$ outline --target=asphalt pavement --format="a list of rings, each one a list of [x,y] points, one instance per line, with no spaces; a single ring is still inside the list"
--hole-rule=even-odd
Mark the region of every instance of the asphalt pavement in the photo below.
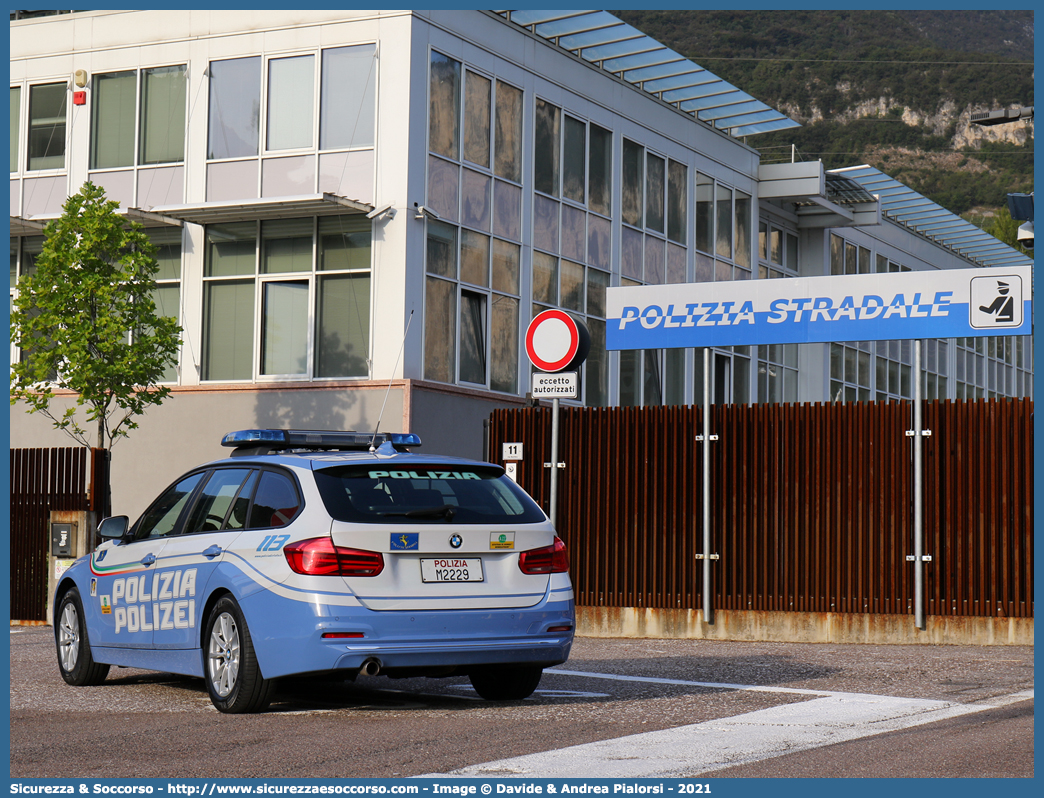
[[[283,681],[269,713],[250,716],[223,716],[211,706],[201,679],[114,667],[103,686],[71,688],[58,676],[51,628],[11,629],[11,777],[152,778],[378,778],[429,775],[521,777],[683,776],[704,778],[826,778],[1033,777],[1033,647],[887,646],[577,638],[570,661],[546,672],[536,693],[524,701],[497,703],[481,701],[465,678],[391,680],[380,676],[348,682],[310,678]]]

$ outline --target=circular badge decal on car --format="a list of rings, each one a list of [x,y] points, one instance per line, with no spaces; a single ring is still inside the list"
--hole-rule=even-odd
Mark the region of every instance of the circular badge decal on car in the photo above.
[[[462,537],[458,534],[453,534],[449,540],[451,547],[455,549],[459,549],[463,542]]]

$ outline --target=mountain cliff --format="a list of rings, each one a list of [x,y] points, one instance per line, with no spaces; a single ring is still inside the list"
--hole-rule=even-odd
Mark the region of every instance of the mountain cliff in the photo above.
[[[1033,191],[1033,121],[986,127],[970,124],[973,112],[1033,105],[1033,12],[1027,11],[669,11],[615,11],[615,15],[802,124],[803,128],[750,137],[747,143],[761,150],[764,162],[790,160],[794,147],[800,159],[824,161],[829,168],[870,163],[950,209],[980,221],[1005,207],[1007,192]]]

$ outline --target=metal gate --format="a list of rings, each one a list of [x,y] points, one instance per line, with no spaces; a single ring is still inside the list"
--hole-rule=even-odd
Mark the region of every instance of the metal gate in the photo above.
[[[713,594],[715,609],[888,614],[913,614],[913,546],[911,402],[799,405],[712,406],[710,427],[719,438],[712,446],[712,500]],[[558,530],[570,548],[574,586],[579,606],[702,609],[702,572],[695,555],[702,550],[702,458],[695,437],[702,432],[702,407],[562,408],[558,459],[567,466],[559,475]],[[933,557],[925,571],[925,608],[928,615],[1031,618],[1033,614],[1032,400],[992,400],[975,402],[934,401],[925,404],[924,424],[933,433],[925,442],[924,507],[925,553]],[[495,411],[491,418],[489,458],[499,462],[502,442],[523,442],[526,458],[519,466],[519,481],[547,510],[551,414],[546,408]]]
[[[108,513],[108,454],[104,449],[71,448],[16,449],[10,450],[10,556],[10,580],[11,620],[46,621],[46,615],[49,557],[49,521],[51,510],[91,511],[103,516]]]

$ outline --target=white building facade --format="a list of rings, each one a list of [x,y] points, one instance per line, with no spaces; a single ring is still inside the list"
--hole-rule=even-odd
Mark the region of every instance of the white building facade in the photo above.
[[[86,180],[102,186],[128,217],[141,221],[161,251],[157,303],[184,327],[179,363],[166,375],[174,391],[113,454],[113,510],[133,515],[182,470],[223,453],[217,442],[229,430],[254,427],[400,430],[420,433],[427,451],[482,456],[482,422],[494,408],[523,405],[532,373],[523,348],[526,325],[542,308],[562,308],[588,324],[593,348],[581,375],[582,403],[593,406],[687,404],[702,401],[702,359],[691,350],[606,352],[605,291],[609,286],[986,266],[1030,261],[1000,244],[969,254],[923,231],[875,189],[875,170],[824,172],[820,164],[763,165],[750,136],[795,124],[693,64],[626,50],[634,29],[577,13],[540,21],[519,11],[164,11],[78,12],[11,22],[11,292],[42,246],[42,226]],[[714,401],[743,403],[892,400],[912,397],[910,341],[718,348],[712,357]],[[1032,350],[1029,338],[927,341],[926,396],[955,399],[1031,395]],[[46,420],[11,408],[11,447],[66,446]],[[715,81],[724,88],[713,93],[692,88]]]

